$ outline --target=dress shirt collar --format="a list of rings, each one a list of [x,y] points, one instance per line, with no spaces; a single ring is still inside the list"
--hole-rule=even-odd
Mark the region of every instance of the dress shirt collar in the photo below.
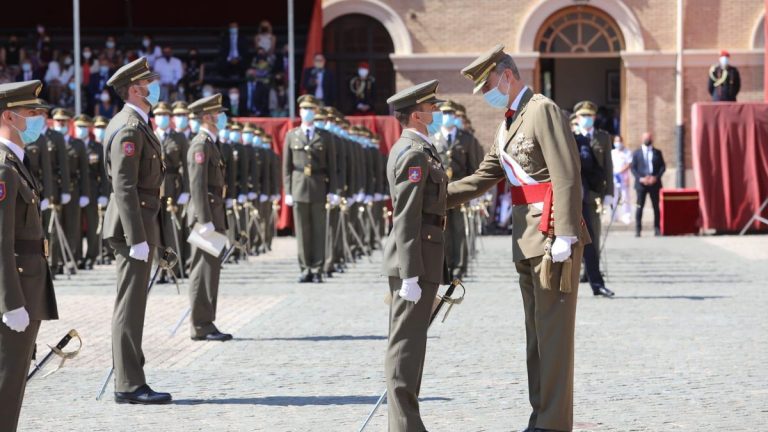
[[[148,124],[148,114],[142,110],[142,109],[135,105],[129,102],[125,102],[125,106],[127,106],[131,108],[139,114],[144,121]]]
[[[528,89],[528,87],[527,86],[523,86],[523,87],[515,98],[510,106],[510,110],[517,111],[518,109],[523,96]]]
[[[18,157],[20,161],[24,161],[25,154],[23,148],[14,143],[6,138],[0,137],[0,143],[3,143],[7,147]]]
[[[200,131],[205,132],[215,143],[217,140],[217,135],[213,133],[208,129],[204,127],[200,126]]]

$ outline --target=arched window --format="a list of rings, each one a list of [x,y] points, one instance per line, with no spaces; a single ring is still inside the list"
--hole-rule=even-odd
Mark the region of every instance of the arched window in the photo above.
[[[618,26],[612,18],[600,10],[589,6],[574,6],[560,10],[548,18],[538,33],[536,46],[543,57],[564,57],[587,54],[598,55],[604,57],[614,56],[618,57],[624,46],[623,36]]]

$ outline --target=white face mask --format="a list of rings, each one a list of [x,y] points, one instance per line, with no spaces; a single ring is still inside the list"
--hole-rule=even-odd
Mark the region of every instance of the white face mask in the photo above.
[[[365,68],[359,68],[358,71],[358,73],[361,78],[365,78],[368,76],[369,72],[369,70]]]
[[[724,67],[728,66],[729,62],[729,57],[725,56],[721,56],[719,59],[719,62],[722,67]]]

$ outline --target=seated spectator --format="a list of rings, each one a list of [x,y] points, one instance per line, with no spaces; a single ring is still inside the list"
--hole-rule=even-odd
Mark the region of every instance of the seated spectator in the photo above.
[[[273,73],[283,72],[282,73],[286,74],[289,69],[289,48],[288,44],[285,44],[280,52],[276,54],[276,58],[273,65]]]
[[[271,117],[286,117],[289,115],[288,94],[283,73],[275,74],[274,85],[270,91],[269,100],[269,109]]]
[[[0,62],[0,84],[3,84],[13,82],[13,76],[10,69],[4,63]]]
[[[191,102],[200,98],[201,91],[205,76],[205,65],[200,63],[196,49],[190,49],[187,55],[184,77],[183,76],[182,83],[187,100]]]
[[[90,81],[90,75],[96,70],[98,70],[98,61],[94,58],[92,50],[89,46],[84,46],[81,52],[82,81],[83,86],[87,87]]]
[[[88,111],[94,111],[96,106],[99,102],[101,97],[101,93],[105,90],[109,92],[109,88],[106,84],[111,75],[111,70],[109,61],[106,58],[106,56],[102,55],[99,60],[99,65],[98,70],[92,73],[89,79],[89,83],[86,89],[88,104]]]
[[[44,79],[47,89],[49,101],[55,102],[59,100],[62,92],[67,84],[74,75],[74,67],[72,63],[72,59],[68,52],[61,54],[57,52],[55,57],[49,63]]]
[[[208,97],[213,95],[214,94],[214,90],[213,86],[209,84],[205,84],[202,88],[201,97]]]
[[[44,78],[40,70],[33,67],[31,59],[27,58],[22,61],[21,66],[21,71],[17,75],[15,81],[19,82],[22,81],[37,80],[41,80]]]
[[[172,56],[172,50],[170,46],[163,47],[162,56],[155,60],[154,71],[159,74],[159,79],[161,87],[160,100],[168,102],[171,98],[175,99],[177,86],[183,75],[183,69],[181,61],[177,58]]]
[[[317,53],[314,57],[314,67],[305,69],[303,73],[302,87],[310,94],[327,106],[334,106],[336,92],[333,74],[325,68],[326,60],[323,54]]]
[[[112,103],[112,96],[108,90],[105,89],[100,93],[98,102],[95,106],[94,112],[94,116],[102,116],[108,118],[110,118],[117,114],[117,106]]]
[[[276,37],[274,36],[271,23],[267,20],[262,20],[259,27],[259,32],[254,37],[254,47],[256,51],[260,48],[264,50],[269,58],[273,61],[274,57],[276,41]]]
[[[229,115],[233,117],[237,117],[245,115],[245,100],[240,97],[240,93],[238,87],[231,87],[228,92],[228,97],[223,98],[223,106],[229,110]]]
[[[102,52],[102,55],[108,60],[110,64],[116,67],[123,64],[122,59],[122,54],[117,50],[116,40],[114,36],[108,36],[105,42],[105,48]]]
[[[74,76],[72,76],[67,84],[63,89],[60,97],[58,101],[50,101],[55,105],[56,105],[72,109],[74,109],[75,105],[75,89],[76,85]],[[87,107],[86,94],[83,90],[81,93],[81,106]]]
[[[245,84],[248,86],[253,87],[254,93],[252,97],[248,102],[251,102],[248,109],[251,115],[260,116],[268,116],[269,105],[269,92],[271,84],[271,69],[263,50],[260,48],[254,60],[255,66],[249,69],[249,71],[246,75],[247,82],[252,84]]]
[[[153,68],[156,60],[162,56],[162,51],[160,46],[154,43],[152,37],[148,35],[143,35],[142,41],[141,48],[137,49],[136,52],[137,58],[143,56],[147,58],[150,68]]]
[[[227,77],[239,76],[247,63],[247,48],[245,38],[239,33],[239,27],[237,22],[231,22],[227,32],[222,37],[221,48],[219,57],[220,75]]]
[[[10,68],[16,67],[20,65],[25,56],[24,49],[20,46],[16,35],[10,35],[6,44],[0,50],[0,62]]]

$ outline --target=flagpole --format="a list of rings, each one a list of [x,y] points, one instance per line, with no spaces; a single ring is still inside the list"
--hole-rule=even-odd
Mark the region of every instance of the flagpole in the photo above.
[[[675,71],[676,83],[675,99],[676,111],[675,121],[676,123],[675,133],[676,141],[676,186],[679,188],[685,188],[685,173],[684,116],[683,111],[684,107],[683,88],[683,12],[683,4],[684,0],[677,0],[677,4],[676,47],[677,51]]]
[[[82,113],[81,99],[82,95],[82,77],[80,37],[80,4],[79,0],[73,0],[73,51],[75,75],[75,87],[74,91],[75,105],[75,112],[77,116]],[[58,101],[50,101],[55,103]]]
[[[294,15],[294,0],[288,0],[288,22],[289,66],[288,82],[289,82],[288,92],[289,106],[289,116],[292,121],[295,117],[295,102],[296,98],[295,91],[295,40]]]

